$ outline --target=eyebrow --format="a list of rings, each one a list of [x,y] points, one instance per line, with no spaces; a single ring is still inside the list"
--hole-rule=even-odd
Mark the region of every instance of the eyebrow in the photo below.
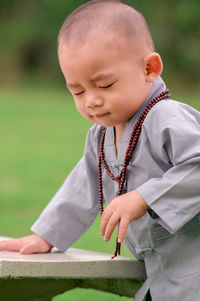
[[[99,81],[105,79],[112,77],[115,74],[113,73],[102,73],[98,74],[92,77],[90,81],[93,82]],[[80,87],[80,85],[75,83],[66,83],[66,86],[69,88],[73,88],[71,89],[75,88]]]
[[[115,74],[113,73],[101,73],[99,74],[98,74],[92,77],[91,80],[92,82],[99,81],[103,79],[106,79],[111,77]]]
[[[67,89],[68,88],[70,88],[68,89],[73,88],[71,89],[76,88],[81,86],[78,84],[68,83],[66,82]]]

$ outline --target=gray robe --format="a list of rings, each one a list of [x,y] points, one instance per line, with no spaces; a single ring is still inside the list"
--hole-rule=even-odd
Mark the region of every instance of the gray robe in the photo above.
[[[200,113],[186,105],[170,99],[161,101],[153,107],[145,119],[137,146],[127,170],[126,191],[137,190],[151,208],[143,217],[130,223],[124,242],[132,254],[140,260],[144,260],[147,272],[147,280],[136,296],[136,301],[142,301],[149,287],[153,301],[189,301],[198,300],[200,293],[200,148]],[[61,250],[67,250],[91,225],[99,212],[98,195],[98,180],[97,169],[100,126],[95,124],[89,131],[86,142],[84,155],[33,226],[32,230]],[[154,83],[149,95],[140,109],[127,123],[121,138],[117,156],[114,141],[114,129],[111,127],[107,129],[104,147],[106,160],[112,172],[118,174],[123,164],[125,153],[133,126],[144,109],[151,99],[165,89],[165,84],[159,77]],[[104,201],[109,204],[116,196],[118,184],[110,179],[104,169],[103,172]]]

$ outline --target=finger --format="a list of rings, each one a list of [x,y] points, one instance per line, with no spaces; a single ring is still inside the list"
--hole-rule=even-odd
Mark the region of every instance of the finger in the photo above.
[[[28,243],[19,250],[21,254],[29,254],[36,253],[38,252],[37,247],[34,243]]]
[[[40,241],[36,240],[34,241],[29,241],[24,245],[19,250],[21,254],[26,254],[41,253],[45,253],[50,251],[53,246],[49,243],[47,241],[43,240],[39,242]]]
[[[109,220],[106,227],[105,231],[104,240],[107,241],[109,240],[117,224],[119,223],[120,219],[119,215],[115,214],[113,214]]]
[[[2,241],[0,243],[0,250],[16,251],[20,251],[19,250],[21,246],[20,241],[17,239],[12,239],[8,240]]]
[[[118,243],[124,242],[123,241],[124,239],[128,228],[129,222],[128,218],[123,217],[120,221],[119,225],[118,234]]]
[[[105,234],[105,230],[108,222],[113,213],[114,212],[110,209],[112,208],[107,207],[103,213],[102,217],[101,218],[101,235],[103,236]]]

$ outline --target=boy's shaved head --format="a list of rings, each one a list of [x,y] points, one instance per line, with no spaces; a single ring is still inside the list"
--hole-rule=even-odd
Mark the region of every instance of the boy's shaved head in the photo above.
[[[110,0],[97,0],[88,2],[73,12],[65,21],[60,31],[58,39],[58,57],[61,69],[65,79],[67,87],[72,94],[78,111],[82,116],[91,121],[105,127],[110,127],[114,125],[118,138],[122,133],[126,123],[139,109],[147,97],[152,87],[153,82],[162,73],[162,62],[160,56],[154,50],[152,39],[145,21],[142,15],[137,11],[131,7],[118,1]]]
[[[58,38],[58,49],[61,42],[62,41],[69,43],[67,44],[76,43],[72,45],[79,45],[87,42],[88,35],[97,33],[100,30],[106,34],[112,32],[115,34],[117,40],[121,38],[126,38],[129,46],[133,46],[136,51],[140,51],[143,50],[149,52],[154,52],[154,45],[148,27],[144,18],[140,12],[128,5],[115,0],[93,0],[95,1],[90,1],[80,7],[70,14],[61,27]],[[94,37],[98,39],[98,34]]]

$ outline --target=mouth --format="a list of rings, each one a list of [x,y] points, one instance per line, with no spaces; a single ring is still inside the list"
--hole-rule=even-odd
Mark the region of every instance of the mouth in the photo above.
[[[103,118],[109,114],[110,113],[105,113],[103,114],[94,114],[93,117],[97,119]]]

